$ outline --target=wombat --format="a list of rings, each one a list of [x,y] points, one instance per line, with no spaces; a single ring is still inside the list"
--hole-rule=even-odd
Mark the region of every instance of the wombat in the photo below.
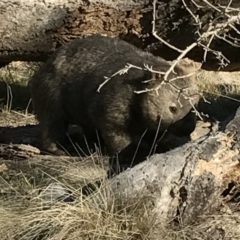
[[[122,40],[98,35],[94,35],[81,39],[76,39],[59,48],[40,68],[34,75],[30,83],[33,107],[41,128],[43,149],[58,154],[62,154],[56,144],[64,142],[68,125],[72,124],[81,126],[86,136],[95,136],[97,131],[103,140],[106,147],[106,153],[111,156],[126,148],[131,150],[127,151],[130,159],[134,153],[141,139],[140,147],[148,149],[150,145],[148,142],[156,133],[161,134],[170,126],[188,114],[194,104],[198,102],[198,89],[195,83],[194,75],[189,75],[194,69],[193,64],[185,61],[177,65],[169,75],[168,80],[172,79],[170,84],[164,80],[164,73],[171,67],[170,63],[161,58],[141,50]],[[99,91],[99,86],[107,79],[109,79]],[[187,91],[183,94],[179,92],[183,89]],[[161,85],[158,90],[151,90]],[[147,90],[142,93],[135,93],[143,90]],[[178,128],[173,131],[178,132]],[[187,96],[191,98],[190,102]]]

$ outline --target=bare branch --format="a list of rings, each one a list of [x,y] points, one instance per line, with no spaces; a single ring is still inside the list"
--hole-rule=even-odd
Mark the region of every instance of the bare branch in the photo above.
[[[201,8],[205,8],[204,7],[199,5],[193,0],[190,1],[199,9]]]
[[[198,15],[195,15],[189,6],[188,1],[182,0],[183,5],[194,20],[198,28],[196,32],[198,36],[197,40],[188,46],[183,50],[176,47],[172,45],[165,40],[160,36],[158,34],[156,30],[156,18],[157,0],[153,0],[153,10],[152,33],[154,37],[167,46],[172,49],[180,53],[176,60],[174,61],[166,72],[160,72],[153,69],[152,67],[145,64],[143,68],[129,64],[127,64],[125,68],[120,70],[109,77],[105,77],[106,80],[99,86],[98,91],[99,92],[102,86],[106,84],[110,79],[118,74],[120,75],[127,73],[130,68],[134,68],[158,74],[164,75],[163,80],[157,87],[153,88],[146,88],[139,91],[135,91],[136,94],[146,93],[155,91],[158,95],[160,89],[163,85],[168,84],[177,91],[179,96],[178,100],[182,96],[189,101],[198,116],[201,118],[200,114],[196,110],[192,103],[192,99],[187,92],[189,89],[179,89],[173,82],[178,80],[180,78],[188,77],[192,74],[195,74],[198,69],[196,69],[193,73],[183,76],[177,76],[174,78],[169,78],[170,74],[173,73],[175,68],[184,57],[193,49],[198,46],[202,47],[204,51],[203,62],[207,62],[207,56],[208,52],[213,53],[219,61],[219,69],[227,66],[230,62],[222,53],[211,48],[211,44],[216,37],[235,47],[240,47],[239,43],[240,39],[226,35],[229,30],[233,30],[240,35],[240,31],[233,25],[240,22],[240,17],[239,10],[230,7],[232,3],[232,0],[229,0],[228,4],[224,7],[220,6],[215,6],[207,0],[201,1],[206,4],[210,8],[218,13],[216,17],[209,24],[206,31],[202,32],[202,23]],[[191,0],[191,3],[198,9],[206,7],[198,5],[194,0]],[[147,83],[156,79],[151,79],[143,81],[143,83]],[[222,18],[227,20],[220,23],[219,22]],[[231,15],[228,13],[233,13],[235,14]],[[199,69],[202,68],[200,64]],[[182,105],[179,101],[180,106]]]
[[[189,7],[188,9],[187,3],[186,5],[185,0],[182,0],[183,3],[185,7],[190,14],[195,20],[195,21],[199,26],[200,24],[200,29],[201,27],[201,23],[199,17],[194,15],[194,14],[190,9]]]
[[[240,47],[240,45],[239,44],[235,44],[235,43],[231,41],[226,39],[225,34],[223,37],[217,34],[216,33],[216,37],[217,37],[222,40],[235,47]]]
[[[192,44],[185,49],[179,56],[169,69],[166,73],[164,77],[164,78],[166,81],[169,75],[173,70],[177,64],[178,64],[180,60],[184,58],[188,52],[198,45],[196,42]]]
[[[153,36],[169,47],[176,51],[182,53],[180,52],[184,52],[183,51],[166,42],[166,41],[159,36],[158,35],[155,29],[156,29],[155,24],[156,26],[156,6],[157,0],[154,0],[153,3],[153,15],[152,28],[152,32]]]
[[[105,77],[107,76],[103,77],[105,78],[105,81],[101,84],[99,86],[97,90],[97,92],[100,92],[101,88],[109,81],[115,76],[118,75],[122,75],[128,72],[130,68],[134,68],[142,70],[142,68],[128,63],[123,69],[121,69],[113,74],[109,77]]]
[[[231,4],[232,4],[232,0],[229,0],[229,2],[225,10],[226,13],[228,11],[228,7],[229,9]]]
[[[220,39],[236,47],[240,47],[236,39],[227,38],[226,33],[232,28],[236,33],[240,35],[240,31],[233,25],[240,22],[240,18],[239,9],[231,8],[232,0],[229,1],[226,7],[220,6],[215,6],[207,0],[203,0],[202,2],[212,9],[218,13],[217,17],[209,23],[208,29],[203,33],[200,32],[201,28],[203,27],[198,15],[197,17],[190,8],[185,0],[182,0],[184,6],[189,13],[192,17],[198,26],[198,30],[196,32],[199,36],[197,40],[186,48],[185,50],[181,50],[172,45],[168,43],[157,34],[155,22],[156,20],[156,8],[157,0],[154,0],[153,5],[153,15],[152,32],[155,37],[160,41],[165,44],[172,49],[173,49],[180,53],[179,58],[178,56],[177,61],[179,61],[184,57],[197,45],[203,47],[204,51],[203,61],[206,62],[208,51],[213,52],[216,57],[220,62],[220,67],[226,66],[230,62],[226,58],[222,53],[209,48],[213,40],[216,38]],[[165,73],[165,81],[169,74],[173,69],[177,63],[177,62]],[[190,0],[196,8],[203,8],[203,6],[198,5],[194,0]],[[222,23],[218,23],[218,20],[223,17],[226,17],[226,21]],[[230,15],[229,12],[235,12],[235,15]],[[208,39],[207,44],[203,43]]]
[[[222,11],[210,3],[206,0],[201,0],[204,2],[212,8],[218,12],[220,12]]]
[[[213,39],[214,39],[214,35],[213,34],[210,38],[210,39],[205,49],[204,54],[203,61],[206,62],[207,54],[209,50],[210,45]]]

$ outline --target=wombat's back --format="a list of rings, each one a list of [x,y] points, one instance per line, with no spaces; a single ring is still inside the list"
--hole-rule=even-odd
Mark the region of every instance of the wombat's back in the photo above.
[[[125,67],[127,63],[129,63],[143,68],[143,64],[147,64],[153,67],[163,69],[167,70],[170,64],[161,58],[153,56],[152,54],[142,51],[130,44],[117,38],[106,37],[98,35],[91,36],[81,39],[76,39],[58,49],[47,61],[41,68],[41,69],[35,77],[35,81],[40,81],[38,77],[42,78],[43,73],[51,74],[58,74],[63,77],[54,79],[54,81],[71,81],[71,76],[75,76],[80,73],[98,72],[99,76],[103,71],[105,75],[110,76],[114,73]],[[49,77],[49,81],[53,81],[53,79]]]
[[[144,67],[144,64],[147,64],[155,69],[167,70],[171,65],[160,57],[156,57],[149,53],[142,51],[128,43],[117,38],[106,37],[98,35],[95,35],[81,39],[76,39],[56,50],[34,75],[30,83],[34,110],[39,120],[46,117],[40,115],[48,114],[56,111],[63,111],[61,107],[69,102],[69,105],[82,102],[85,94],[93,96],[96,92],[100,84],[104,82],[105,77],[109,77],[125,67],[129,63],[138,67]],[[104,94],[106,92],[111,95],[109,89],[116,92],[120,89],[124,92],[124,82],[129,85],[133,86],[131,93],[139,88],[138,85],[142,85],[142,81],[147,80],[151,78],[151,73],[147,71],[141,71],[137,69],[131,69],[123,78],[119,74],[106,84],[101,90]],[[70,110],[77,111],[77,107],[72,106]],[[89,84],[90,78],[92,82]]]

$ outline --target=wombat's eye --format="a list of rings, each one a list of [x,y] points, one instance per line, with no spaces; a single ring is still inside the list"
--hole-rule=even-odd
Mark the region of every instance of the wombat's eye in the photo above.
[[[176,113],[177,111],[177,107],[175,106],[170,106],[169,108],[172,113]]]

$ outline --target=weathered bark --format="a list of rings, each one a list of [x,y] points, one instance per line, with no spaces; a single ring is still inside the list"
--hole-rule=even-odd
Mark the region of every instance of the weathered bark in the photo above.
[[[77,37],[81,37],[97,33],[112,36],[121,35],[126,36],[136,36],[141,34],[141,30],[140,20],[145,12],[151,12],[143,7],[147,4],[150,5],[147,0],[137,1],[130,1],[126,0],[116,1],[96,1],[92,0],[88,1],[81,0],[75,1],[66,0],[58,1],[49,0],[45,1],[36,0],[30,1],[26,0],[22,1],[18,0],[4,0],[0,2],[0,15],[1,23],[0,32],[1,36],[0,43],[0,57],[1,61],[23,60],[30,61],[41,61],[46,59],[47,55],[65,42]]]
[[[107,35],[113,37],[117,36],[141,48],[146,49],[169,60],[174,59],[179,53],[171,49],[153,37],[151,33],[152,29],[152,1],[148,0],[130,0],[108,1],[104,0],[98,1],[92,0],[88,1],[80,0],[76,1],[66,0],[59,1],[49,0],[44,1],[38,0],[29,1],[27,0],[2,0],[0,3],[0,17],[1,21],[0,32],[1,36],[0,43],[0,60],[1,64],[16,60],[27,61],[44,61],[50,53],[54,51],[59,46],[72,39],[98,33]],[[196,24],[194,19],[184,6],[182,0],[159,0],[157,6],[156,31],[164,40],[181,49],[184,49],[198,38],[196,31],[200,29]],[[199,0],[195,0],[196,5],[191,1],[185,1],[194,15],[199,17],[202,23],[200,31],[203,32],[207,29],[211,21],[215,19],[216,24],[226,20],[222,12],[219,12]],[[240,48],[234,46],[222,40],[216,39],[209,45],[212,49],[220,51],[232,62],[225,70],[238,70],[240,61]],[[207,61],[204,65],[205,68],[212,69],[218,68],[218,61],[213,54],[208,54]],[[197,61],[202,61],[203,55],[203,51],[201,47],[193,49],[187,56]],[[222,0],[209,0],[209,2],[215,6],[227,6],[230,1]],[[238,0],[233,0],[230,6],[238,8],[240,4]],[[237,40],[239,36],[236,31],[230,31],[231,36]],[[230,14],[238,15],[239,9]],[[235,28],[240,29],[239,24]]]
[[[162,154],[154,155],[148,160],[122,173],[111,180],[114,197],[119,201],[127,204],[134,203],[142,197],[149,200],[149,207],[159,223],[171,220],[177,220],[184,224],[189,223],[197,219],[201,215],[206,214],[217,208],[224,199],[229,197],[228,193],[230,194],[233,187],[239,183],[240,170],[239,165],[240,113],[239,108],[234,119],[228,124],[225,132],[218,132],[215,136],[204,137],[194,142],[185,145],[172,151]]]

